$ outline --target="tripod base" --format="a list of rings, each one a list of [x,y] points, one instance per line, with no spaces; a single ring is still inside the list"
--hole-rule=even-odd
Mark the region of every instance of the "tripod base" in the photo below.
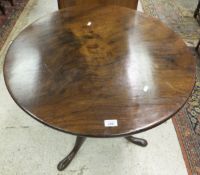
[[[61,171],[65,169],[71,162],[74,158],[77,153],[86,139],[86,137],[83,137],[77,136],[76,141],[74,147],[70,153],[61,161],[59,163],[57,167],[58,170]],[[128,136],[124,138],[131,142],[135,144],[143,147],[147,146],[147,144],[148,144],[146,140],[138,138],[132,136]]]

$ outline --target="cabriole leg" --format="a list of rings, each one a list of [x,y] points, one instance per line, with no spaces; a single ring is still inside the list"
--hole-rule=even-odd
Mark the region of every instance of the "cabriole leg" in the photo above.
[[[147,142],[145,139],[137,138],[132,136],[128,136],[124,138],[128,139],[127,140],[135,144],[143,147],[147,146],[148,143]]]
[[[81,137],[77,136],[74,148],[72,150],[68,155],[69,156],[65,157],[62,161],[60,161],[57,167],[58,170],[61,171],[65,169],[71,162],[75,156],[76,154],[77,153],[84,142],[86,138],[85,137]]]

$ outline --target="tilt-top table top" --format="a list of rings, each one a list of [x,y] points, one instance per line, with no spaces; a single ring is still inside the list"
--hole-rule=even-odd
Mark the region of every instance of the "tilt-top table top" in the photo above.
[[[115,6],[101,7],[103,6],[96,6],[92,8],[71,8],[53,13],[36,21],[21,32],[18,37],[14,40],[9,49],[4,64],[4,76],[7,87],[11,95],[17,104],[25,111],[33,117],[47,125],[65,132],[81,136],[102,137],[108,137],[123,136],[132,134],[146,130],[158,125],[170,118],[184,105],[191,93],[195,82],[195,61],[189,50],[180,37],[158,20],[147,16],[141,13],[127,8]]]

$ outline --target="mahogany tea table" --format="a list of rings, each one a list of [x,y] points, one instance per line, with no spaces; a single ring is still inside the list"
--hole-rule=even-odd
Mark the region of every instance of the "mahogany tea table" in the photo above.
[[[192,91],[195,81],[195,61],[189,50],[180,37],[158,20],[147,16],[142,13],[124,7],[112,6],[97,6],[85,8],[75,7],[53,13],[36,21],[23,30],[12,43],[7,53],[4,65],[4,76],[7,88],[14,101],[27,113],[37,120],[48,126],[77,136],[75,146],[68,156],[61,161],[58,165],[58,170],[62,170],[67,167],[87,137],[95,137],[99,138],[112,137],[124,137],[133,143],[142,146],[147,146],[147,141],[143,139],[133,137],[132,135],[152,128],[162,123],[177,113],[186,102]]]

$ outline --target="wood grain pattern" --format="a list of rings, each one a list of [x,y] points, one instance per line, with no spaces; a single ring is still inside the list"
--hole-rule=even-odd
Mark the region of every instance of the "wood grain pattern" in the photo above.
[[[110,5],[115,5],[122,6],[134,9],[136,10],[137,8],[138,0],[58,0],[58,5],[59,9],[67,8],[75,6],[88,7],[88,6],[101,5],[105,6]]]
[[[146,16],[141,13],[122,7],[112,6],[104,7],[99,5],[94,8],[72,8],[54,13],[37,21],[25,29],[13,42],[9,49],[5,60],[4,69],[5,82],[10,93],[17,104],[25,111],[38,120],[48,125],[66,132],[78,135],[96,137],[110,137],[128,135],[143,131],[156,126],[174,115],[182,106],[186,101],[192,91],[195,81],[195,61],[189,50],[181,39],[177,35],[158,20]],[[118,119],[118,127],[104,127],[104,120],[109,119]]]

